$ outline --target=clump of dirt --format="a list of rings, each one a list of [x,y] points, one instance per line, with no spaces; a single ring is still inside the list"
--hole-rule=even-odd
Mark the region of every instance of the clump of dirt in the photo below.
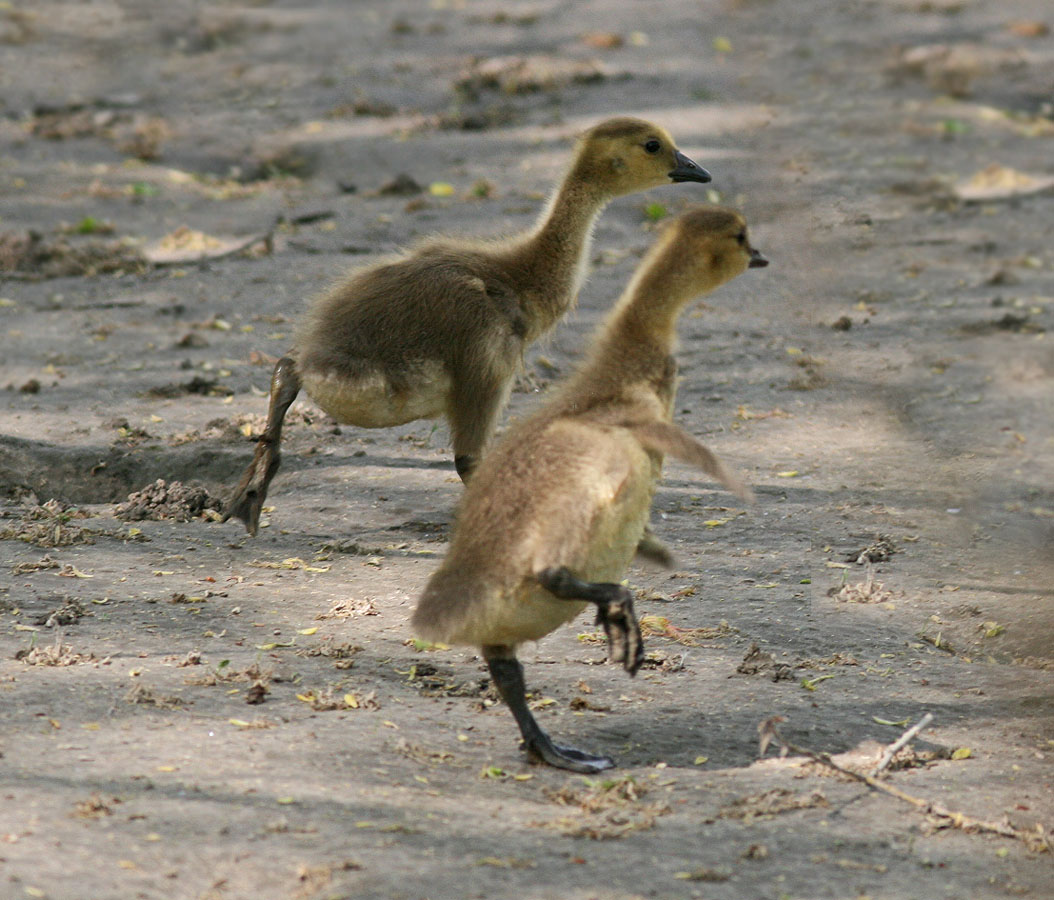
[[[881,534],[877,536],[873,542],[863,548],[851,552],[846,555],[846,559],[859,565],[877,562],[887,561],[898,549],[892,538],[888,535]]]
[[[757,643],[751,643],[747,653],[737,668],[737,673],[747,675],[767,675],[773,681],[789,680],[793,679],[793,668],[787,663],[777,663],[771,654],[760,649]]]
[[[186,522],[195,517],[203,516],[208,510],[218,514],[222,507],[222,500],[201,486],[185,485],[178,481],[166,483],[163,479],[157,479],[154,483],[129,495],[126,502],[118,505],[114,512],[115,517],[128,521],[155,520],[170,520]]]

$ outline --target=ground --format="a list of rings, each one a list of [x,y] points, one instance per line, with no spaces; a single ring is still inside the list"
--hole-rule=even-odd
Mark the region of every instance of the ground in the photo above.
[[[1049,182],[1054,172],[1054,19],[1046,0],[813,0],[521,2],[61,2],[0,4],[0,336],[0,553],[0,894],[5,898],[561,898],[977,898],[1050,895],[1054,733],[1054,359],[1048,334],[1054,311]],[[460,491],[443,426],[421,423],[379,432],[337,427],[302,397],[290,418],[284,458],[258,538],[214,512],[248,461],[265,412],[269,373],[307,299],[342,274],[437,230],[481,234],[517,231],[533,222],[580,129],[614,113],[660,121],[714,177],[713,185],[673,185],[615,202],[601,218],[580,306],[546,343],[532,348],[507,416],[523,414],[568,370],[666,216],[715,198],[742,208],[771,267],[750,271],[683,317],[677,420],[750,478],[758,503],[745,509],[686,467],[671,462],[654,504],[653,528],[678,554],[675,570],[631,569],[650,659],[635,681],[607,664],[593,624],[585,617],[522,653],[539,720],[559,739],[618,758],[610,778],[592,781],[529,764],[475,654],[414,644],[407,617],[442,553]],[[846,779],[772,742],[759,762],[759,723],[778,715],[784,742],[861,761],[929,711],[935,720],[881,782],[1007,832],[999,836]]]

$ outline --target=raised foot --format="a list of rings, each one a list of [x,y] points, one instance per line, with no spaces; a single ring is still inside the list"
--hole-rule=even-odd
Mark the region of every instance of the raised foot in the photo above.
[[[227,502],[222,521],[226,522],[232,517],[241,519],[250,535],[255,536],[258,530],[260,514],[266,498],[268,487],[280,465],[280,455],[275,447],[268,441],[261,439],[258,443],[252,460]]]
[[[615,761],[609,757],[590,754],[573,748],[557,745],[547,740],[532,743],[526,747],[529,758],[533,761],[584,774],[593,774],[615,767]]]

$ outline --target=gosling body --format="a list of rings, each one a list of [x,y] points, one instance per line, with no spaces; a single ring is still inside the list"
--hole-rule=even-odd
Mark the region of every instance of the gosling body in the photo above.
[[[634,675],[644,655],[629,591],[618,583],[643,542],[650,554],[661,556],[646,529],[653,495],[667,453],[696,465],[742,496],[750,492],[705,446],[671,422],[676,383],[675,343],[677,318],[688,301],[719,286],[749,268],[768,264],[748,242],[744,219],[733,210],[707,206],[680,217],[661,235],[596,337],[585,365],[531,417],[513,427],[486,457],[464,493],[447,557],[427,584],[412,620],[416,634],[431,640],[480,647],[498,687],[515,716],[530,755],[556,766],[589,773],[613,766],[612,759],[554,745],[525,706],[522,670],[515,656],[518,644],[544,636],[594,604],[608,637],[611,657]]]
[[[301,387],[323,409],[343,424],[372,428],[393,426],[424,418],[445,418],[450,425],[456,470],[466,481],[476,466],[508,395],[527,346],[551,329],[573,305],[582,282],[593,226],[604,206],[613,198],[670,182],[709,182],[709,174],[679,151],[665,129],[639,119],[616,118],[597,125],[582,136],[569,169],[534,229],[506,240],[467,241],[439,238],[424,242],[406,256],[360,270],[314,302],[297,331],[293,350],[277,364],[272,380],[268,421],[251,463],[229,499],[224,518],[238,517],[254,535],[268,486],[278,468],[282,420]]]

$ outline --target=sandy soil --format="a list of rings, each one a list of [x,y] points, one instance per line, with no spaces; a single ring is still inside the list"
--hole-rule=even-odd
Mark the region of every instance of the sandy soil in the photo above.
[[[1054,18],[1046,0],[817,0],[516,2],[33,2],[0,4],[0,388],[0,896],[7,898],[719,898],[968,898],[1050,895],[1054,735],[1054,358],[1047,333],[1054,309],[1050,179],[1054,174]],[[662,215],[717,196],[743,209],[772,267],[748,273],[684,318],[678,420],[749,475],[760,502],[744,510],[682,465],[669,464],[652,523],[680,558],[675,572],[633,569],[650,661],[635,681],[605,665],[594,627],[585,618],[523,653],[539,721],[561,739],[618,757],[612,778],[593,782],[525,762],[512,723],[472,653],[415,646],[406,619],[441,554],[459,492],[444,428],[425,423],[370,433],[337,427],[305,401],[294,408],[265,526],[254,540],[213,512],[248,460],[264,417],[269,372],[307,298],[345,271],[436,230],[491,234],[529,226],[582,127],[619,112],[656,119],[714,176],[713,186],[671,186],[612,204],[597,228],[593,272],[576,311],[545,346],[534,348],[508,415],[526,411],[578,359],[586,335],[625,283]],[[884,783],[977,820],[1008,824],[1017,837],[975,832],[793,756],[758,761],[758,723],[779,714],[786,741],[862,763],[928,711],[936,720]]]

